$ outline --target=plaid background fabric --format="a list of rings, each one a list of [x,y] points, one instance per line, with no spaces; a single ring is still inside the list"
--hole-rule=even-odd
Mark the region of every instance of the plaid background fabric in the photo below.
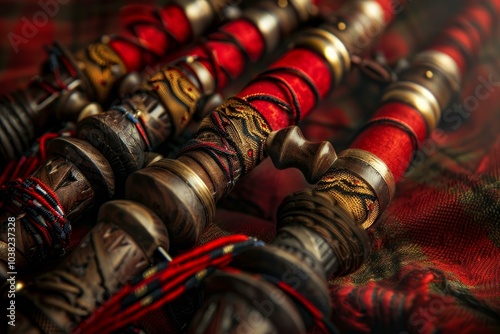
[[[25,86],[29,79],[38,73],[39,66],[47,58],[43,46],[56,41],[73,51],[95,40],[105,33],[117,32],[119,25],[119,10],[122,6],[130,4],[165,4],[167,0],[111,0],[107,1],[91,0],[86,1],[80,0],[1,0],[0,23],[0,94]]]
[[[497,47],[492,55],[485,55],[482,61],[466,78],[462,94],[455,102],[459,105],[470,104],[472,111],[462,114],[450,110],[447,117],[415,156],[410,168],[398,188],[395,198],[377,223],[369,230],[373,244],[371,258],[356,272],[346,277],[329,281],[333,323],[346,333],[499,333],[500,327],[500,140],[498,136],[500,96],[500,67],[495,55],[499,52]],[[270,162],[266,161],[239,183],[227,199],[219,205],[217,226],[233,233],[242,231],[270,241],[275,228],[276,208],[287,194],[308,186],[299,172],[293,171],[276,171]],[[303,133],[312,133],[308,128],[314,126],[318,139],[330,139],[339,152],[345,147],[344,139],[351,137],[359,126],[359,119],[367,118],[373,109],[359,108],[362,103],[360,98],[342,109],[346,96],[337,96],[324,103],[310,118],[324,120],[322,124],[303,122]],[[490,89],[487,99],[478,99],[475,95],[478,87]],[[205,232],[205,238],[209,239],[211,233]],[[355,115],[352,110],[363,111]]]
[[[416,157],[410,171],[398,188],[397,196],[371,232],[373,243],[372,255],[362,268],[348,277],[330,281],[330,288],[333,322],[345,332],[421,333],[454,332],[484,333],[500,331],[500,138],[498,132],[500,121],[500,87],[492,84],[489,98],[481,100],[469,115],[450,114],[450,121],[443,122],[434,137]],[[74,51],[105,33],[116,31],[118,24],[118,8],[129,3],[162,3],[166,1],[87,0],[50,0],[10,1],[0,0],[3,9],[0,13],[0,94],[23,86],[38,70],[40,63],[46,59],[42,46],[56,40]],[[240,183],[229,197],[219,205],[216,223],[208,227],[202,236],[201,243],[234,232],[247,233],[269,241],[275,233],[275,215],[277,206],[286,195],[307,186],[297,171],[276,171],[267,160]],[[362,122],[373,110],[350,101],[345,110],[331,107],[340,105],[342,96],[327,101],[316,113],[315,131],[316,139],[331,139],[338,149],[346,146]],[[195,293],[190,298],[147,316],[145,327],[164,333],[167,328],[182,328],[193,313],[193,306],[199,305],[199,295]],[[491,56],[486,56],[469,77],[458,103],[464,103],[489,76],[500,72],[497,48]],[[39,24],[38,31],[15,51],[8,34],[23,36],[24,21],[35,22],[34,16],[43,9],[40,3],[58,3],[57,13],[47,24]],[[311,123],[304,122],[305,134]],[[334,112],[327,117],[317,117]]]

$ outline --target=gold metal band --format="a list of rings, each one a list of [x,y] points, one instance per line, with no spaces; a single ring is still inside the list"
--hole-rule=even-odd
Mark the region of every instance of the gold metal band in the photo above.
[[[265,40],[267,51],[273,50],[279,43],[281,38],[287,35],[297,28],[299,23],[307,21],[311,16],[313,12],[313,3],[309,0],[282,0],[280,1],[262,1],[254,6],[244,11],[243,16],[256,25]]]
[[[188,166],[178,160],[168,159],[163,159],[151,165],[150,167],[157,167],[165,169],[173,173],[181,178],[194,192],[204,207],[207,223],[213,221],[215,217],[215,201],[209,189],[203,180]]]
[[[350,54],[342,41],[332,33],[324,29],[317,28],[308,29],[308,30],[296,39],[292,45],[293,48],[302,47],[310,50],[320,55],[327,61],[334,79],[335,85],[332,85],[332,88],[340,83],[349,71],[351,66]]]
[[[382,102],[399,101],[408,104],[416,109],[422,116],[426,123],[429,134],[437,125],[441,117],[441,113],[448,104],[454,95],[459,93],[460,89],[461,76],[459,68],[453,59],[449,56],[441,52],[435,51],[425,51],[416,56],[411,65],[407,70],[400,74],[400,80],[388,87],[382,98]]]
[[[459,93],[461,86],[461,75],[460,70],[454,59],[450,56],[442,52],[431,50],[419,53],[413,60],[411,64],[418,65],[426,65],[431,67],[435,70],[440,72],[447,80],[452,90]]]
[[[333,166],[337,169],[348,169],[363,179],[371,186],[379,201],[381,211],[387,207],[394,196],[396,188],[395,180],[392,173],[384,162],[375,155],[367,151],[359,149],[348,149],[338,154],[338,159]]]
[[[201,97],[201,93],[198,87],[192,81],[187,78],[181,70],[175,67],[168,67],[156,73],[147,80],[147,89],[155,93],[158,97],[162,105],[170,116],[172,128],[172,135],[178,135],[182,132],[197,110],[197,103]]]
[[[108,97],[116,82],[121,79],[127,72],[126,67],[119,55],[105,42],[91,44],[86,48],[76,53],[75,58],[79,64],[78,63],[79,70],[85,73],[86,77],[92,86],[95,99],[99,102],[105,101]]]
[[[399,81],[389,86],[382,98],[382,103],[394,101],[399,101],[408,104],[413,107],[422,114],[422,116],[427,123],[428,131],[429,132],[436,127],[441,111],[440,106],[435,96],[427,89],[423,86],[413,82],[405,81]]]
[[[204,65],[203,65],[193,57],[187,57],[185,62],[192,70],[196,76],[196,81],[201,84],[201,90],[204,95],[210,95],[216,92],[217,88],[215,85],[215,81],[213,76]]]
[[[169,235],[164,225],[156,215],[152,211],[141,204],[133,201],[121,200],[115,200],[103,204],[99,210],[98,217],[98,222],[105,222],[114,224],[118,226],[132,238],[141,249],[147,259],[150,263],[154,262],[153,256],[157,247],[169,248]]]
[[[184,12],[190,23],[191,28],[194,36],[201,36],[205,30],[211,23],[215,15],[218,8],[214,8],[214,5],[212,5],[211,1],[205,0],[173,0],[173,2],[183,9]]]
[[[314,11],[314,7],[312,1],[308,0],[279,0],[278,3],[281,7],[291,4],[297,13],[299,18],[301,22],[304,22],[308,20],[313,13]]]
[[[372,41],[381,35],[386,25],[384,17],[384,13],[382,8],[377,1],[371,0],[358,0],[348,2],[339,9],[333,16],[328,18],[330,25],[330,29],[338,38],[342,40],[351,54],[362,54],[370,46]]]

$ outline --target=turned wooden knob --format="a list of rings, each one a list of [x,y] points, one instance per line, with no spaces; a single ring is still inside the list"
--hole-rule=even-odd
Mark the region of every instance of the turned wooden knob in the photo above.
[[[266,150],[277,169],[296,168],[300,170],[308,182],[312,184],[317,183],[330,167],[337,158],[336,152],[331,144],[326,141],[319,143],[314,143],[306,140],[299,128],[296,126],[291,126],[278,131],[275,131],[270,134],[266,142]]]

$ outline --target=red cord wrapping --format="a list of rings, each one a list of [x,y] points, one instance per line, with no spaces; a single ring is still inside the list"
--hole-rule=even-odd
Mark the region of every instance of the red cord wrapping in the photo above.
[[[290,90],[279,82],[271,79],[256,79],[240,92],[237,96],[244,99],[254,96],[263,94],[270,95],[277,99],[285,102],[289,105],[295,104],[289,90],[294,92],[298,99],[299,113],[301,119],[308,115],[315,106],[318,101],[316,99],[318,93],[320,98],[324,98],[332,87],[333,80],[325,60],[314,52],[307,50],[298,48],[292,50],[271,66],[270,68],[293,68],[304,75],[298,75],[286,70],[274,72],[274,76],[279,77],[290,86]],[[295,117],[288,112],[283,106],[271,101],[258,100],[251,103],[262,115],[268,122],[272,130],[276,130],[295,124]],[[303,77],[311,78],[315,89],[312,89]]]
[[[207,36],[205,42],[189,51],[187,55],[193,56],[199,60],[213,76],[218,90],[226,87],[230,80],[239,77],[244,70],[249,61],[254,62],[258,60],[263,56],[265,49],[265,43],[257,27],[249,21],[245,19],[239,19],[226,24],[217,31]]]
[[[123,30],[118,34],[111,36],[110,45],[124,62],[128,71],[137,71],[148,65],[152,64],[161,60],[170,52],[174,51],[179,45],[188,43],[193,37],[191,26],[185,14],[181,8],[174,4],[170,4],[160,9],[151,6],[141,5],[133,5],[125,7],[121,10],[121,15],[123,23]]]
[[[247,243],[242,249],[263,244],[255,241],[248,243],[250,239],[243,235],[234,235],[221,238],[194,249],[176,258],[159,270],[153,270],[151,275],[147,269],[140,281],[128,285],[115,295],[104,305],[94,313],[92,317],[80,324],[73,332],[85,332],[92,329],[98,328],[100,333],[110,333],[138,320],[148,313],[174,300],[191,288],[200,283],[203,278],[217,268],[232,273],[241,273],[239,269],[227,267],[236,253],[232,251],[223,252],[223,248],[231,245],[235,247]],[[254,276],[268,280],[289,295],[307,310],[312,316],[315,322],[324,333],[328,333],[327,328],[333,327],[318,309],[297,291],[284,282],[271,277],[256,275]],[[158,298],[152,302],[146,300],[155,293]]]
[[[444,52],[454,59],[463,74],[471,66],[470,61],[475,58],[481,49],[477,45],[482,46],[492,34],[492,27],[493,15],[500,13],[500,0],[493,0],[498,9],[498,13],[491,13],[484,4],[485,0],[473,3],[456,19],[474,20],[470,26],[458,25],[450,25],[439,38],[430,50],[434,50]],[[374,154],[384,161],[394,176],[396,182],[402,177],[410,162],[414,149],[411,136],[402,129],[393,125],[375,123],[365,128],[350,147],[368,151]],[[382,106],[373,117],[390,116],[408,124],[418,136],[420,143],[430,134],[425,133],[425,123],[420,113],[411,107],[402,103],[393,103]]]
[[[0,176],[0,186],[11,180],[19,178],[25,178],[32,174],[39,167],[42,162],[44,162],[47,156],[46,150],[47,142],[51,139],[59,137],[71,137],[75,134],[73,130],[68,131],[64,130],[65,131],[47,133],[39,137],[29,152],[22,156],[16,161],[10,161]]]
[[[62,256],[66,254],[66,249],[69,245],[71,230],[71,226],[65,217],[64,209],[55,193],[39,179],[30,177],[24,180],[20,179],[14,180],[0,188],[0,208],[4,208],[13,214],[23,214],[20,218],[23,225],[26,230],[34,239],[37,244],[41,249],[41,257],[44,258],[50,254]]]
[[[177,257],[159,269],[152,268],[145,271],[140,280],[126,286],[99,309],[86,321],[82,322],[74,332],[90,330],[92,328],[99,328],[100,333],[109,333],[139,319],[147,313],[178,297],[190,287],[185,284],[186,280],[198,273],[198,278],[202,279],[207,268],[226,266],[232,259],[235,253],[230,249],[225,249],[226,246],[233,245],[236,249],[237,245],[242,245],[246,247],[258,245],[261,243],[242,235],[232,235],[221,238],[198,247]],[[159,299],[146,305],[142,304],[146,294],[144,288],[152,287],[156,283],[156,287],[146,293],[151,293],[154,289],[161,288]],[[127,306],[127,298],[135,298],[133,304]],[[142,295],[138,293],[144,291]]]

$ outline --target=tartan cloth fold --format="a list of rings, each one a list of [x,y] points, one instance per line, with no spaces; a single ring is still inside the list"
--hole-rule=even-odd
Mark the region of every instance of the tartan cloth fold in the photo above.
[[[344,278],[333,279],[329,282],[333,322],[345,333],[500,333],[500,140],[498,136],[500,96],[500,63],[492,56],[485,55],[480,63],[467,77],[460,97],[445,110],[442,122],[416,153],[404,178],[398,185],[396,196],[384,214],[369,230],[373,244],[371,257],[358,271]],[[269,229],[274,228],[276,207],[288,193],[307,187],[302,176],[297,171],[277,171],[267,160],[237,185],[222,205],[227,209],[218,211],[218,226],[233,233],[239,230],[270,241]],[[325,102],[311,117],[325,120],[321,125],[304,122],[304,133],[310,133],[313,125],[320,140],[331,139],[334,145],[360,125],[359,121],[349,117],[349,108],[335,108],[336,103],[343,101],[341,97]],[[235,227],[234,221],[242,222],[244,211],[251,212],[253,216]],[[358,118],[366,118],[372,111],[364,109],[364,115],[358,114]],[[330,138],[320,138],[322,133]],[[244,205],[236,204],[239,199]]]
[[[167,0],[111,0],[107,1],[91,0],[86,1],[78,0],[26,0],[22,1],[8,0],[0,0],[0,64],[0,95],[26,86],[30,79],[39,73],[39,66],[48,58],[44,50],[44,45],[49,45],[56,41],[70,50],[75,51],[96,40],[102,35],[118,31],[120,8],[126,5],[135,4],[149,4],[161,6],[165,4]]]
[[[486,56],[469,76],[460,98],[446,113],[440,127],[415,156],[410,168],[398,188],[395,199],[370,232],[373,244],[372,256],[358,271],[347,277],[330,281],[330,295],[333,312],[332,321],[346,333],[463,333],[500,333],[500,139],[498,132],[500,121],[500,63],[496,59],[499,47],[493,56]],[[76,50],[103,34],[115,31],[118,25],[118,9],[124,5],[134,3],[163,5],[165,1],[89,0],[48,0],[12,1],[0,0],[4,10],[0,11],[0,94],[25,86],[30,78],[38,73],[38,67],[46,58],[42,46],[56,40],[71,50]],[[216,222],[204,231],[200,244],[237,231],[255,236],[267,241],[271,240],[276,230],[275,214],[277,206],[285,196],[306,186],[301,175],[295,171],[276,171],[270,161],[266,161],[242,181],[219,207]],[[177,302],[147,316],[143,322],[144,329],[154,333],[183,330],[202,298],[196,290]],[[322,118],[323,124],[314,124],[319,128],[337,130],[317,132],[319,139],[331,139],[334,143],[344,142],[373,110],[362,109],[353,115],[332,114]],[[333,100],[328,101],[312,115],[331,113]],[[477,87],[488,93],[486,98],[477,98]],[[48,3],[54,4],[54,15],[45,21],[51,14]],[[336,124],[328,119],[342,120],[342,124]],[[30,32],[30,24],[36,27]]]

